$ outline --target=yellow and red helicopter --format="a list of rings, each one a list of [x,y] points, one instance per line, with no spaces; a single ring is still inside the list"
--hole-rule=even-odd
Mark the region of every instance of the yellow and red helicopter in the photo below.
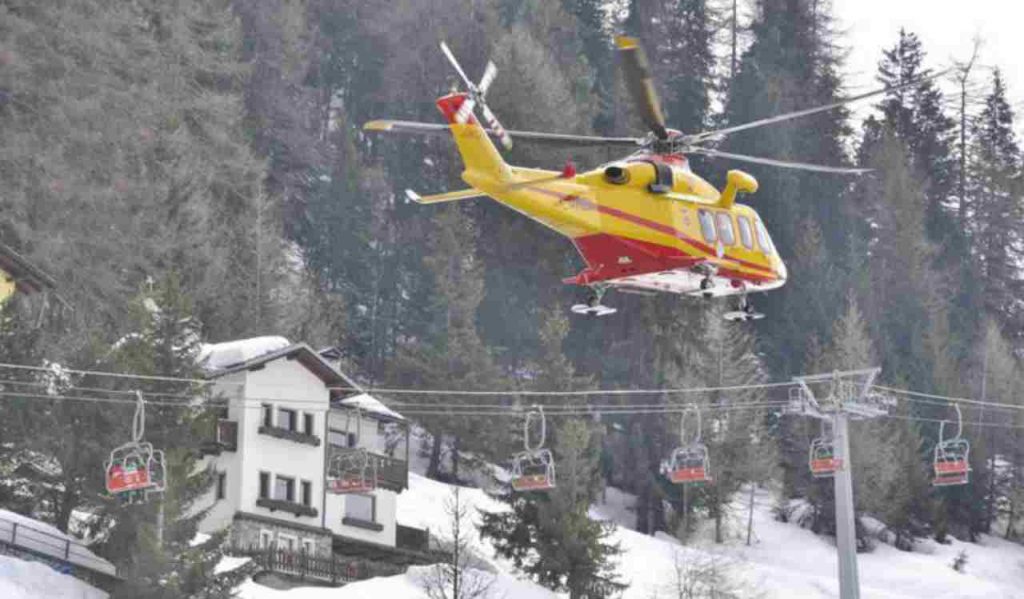
[[[764,317],[753,310],[747,294],[782,287],[788,272],[757,212],[736,200],[739,194],[756,192],[758,183],[749,173],[731,169],[721,192],[690,170],[687,153],[781,167],[830,173],[861,174],[870,169],[826,166],[729,153],[705,145],[733,133],[822,112],[897,88],[880,89],[826,105],[780,115],[712,131],[688,134],[666,127],[645,54],[634,38],[620,37],[616,39],[629,91],[649,132],[643,137],[588,136],[504,129],[485,102],[485,96],[498,71],[489,61],[479,84],[472,83],[444,41],[440,47],[469,90],[440,97],[436,103],[448,124],[376,119],[363,125],[366,131],[423,134],[452,134],[465,166],[461,177],[472,188],[424,197],[409,189],[405,195],[423,205],[487,196],[571,239],[587,266],[565,282],[591,288],[588,302],[571,307],[575,313],[603,315],[617,311],[600,303],[609,289],[641,293],[664,292],[704,297],[739,296],[739,307],[725,315],[729,320],[749,320]],[[631,155],[580,173],[569,161],[561,171],[518,167],[506,164],[491,138],[511,149],[512,140],[581,147],[617,146],[635,149]],[[475,107],[480,106],[486,128],[474,116]],[[922,82],[921,78],[898,87]]]

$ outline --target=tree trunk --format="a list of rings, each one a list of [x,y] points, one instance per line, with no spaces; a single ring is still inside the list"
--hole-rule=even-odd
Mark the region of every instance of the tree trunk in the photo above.
[[[748,522],[746,538],[746,545],[751,546],[752,527],[755,495],[755,484],[750,481],[750,492],[748,506]]]
[[[435,480],[439,480],[440,455],[441,451],[442,435],[434,433],[427,472],[427,477]]]
[[[458,485],[459,478],[460,444],[460,440],[458,436],[453,439],[451,461],[452,469],[452,482]]]

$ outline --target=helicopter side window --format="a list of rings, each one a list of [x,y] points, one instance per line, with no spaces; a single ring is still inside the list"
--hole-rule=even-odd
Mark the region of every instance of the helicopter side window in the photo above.
[[[718,233],[723,244],[731,246],[735,244],[735,233],[730,213],[722,212],[717,214]]]
[[[749,219],[745,216],[741,215],[737,217],[741,243],[748,249],[753,249],[753,233]]]
[[[767,231],[760,220],[756,220],[755,225],[758,242],[763,252],[767,255],[773,254],[773,247]]]
[[[717,236],[712,215],[706,210],[698,210],[698,216],[702,233],[706,242],[710,244],[716,242]]]

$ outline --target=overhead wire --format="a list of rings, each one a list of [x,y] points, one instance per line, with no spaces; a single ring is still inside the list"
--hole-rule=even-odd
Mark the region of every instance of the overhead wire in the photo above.
[[[873,388],[901,395],[931,399],[944,401],[948,404],[958,403],[959,404],[997,408],[1001,408],[1009,410],[1024,410],[1024,405],[1012,404],[978,400],[967,398],[926,393],[880,385],[873,385]]]
[[[56,375],[66,373],[93,376],[167,382],[183,382],[207,385],[228,383],[226,384],[244,385],[244,382],[236,381],[227,381],[220,379],[198,379],[153,375],[141,375],[129,373],[119,373],[68,368],[55,364],[54,367],[6,363],[0,363],[0,369],[26,370],[47,373]]]

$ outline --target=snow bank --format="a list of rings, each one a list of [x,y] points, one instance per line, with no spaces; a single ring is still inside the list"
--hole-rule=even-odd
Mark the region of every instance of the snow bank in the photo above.
[[[371,413],[400,420],[405,420],[403,416],[391,410],[378,400],[369,394],[363,393],[341,401],[340,403],[346,406],[357,408],[365,412]]]
[[[252,558],[247,556],[241,557],[224,555],[215,566],[213,572],[215,576],[233,571],[243,566],[252,561]]]
[[[222,369],[283,349],[293,344],[287,339],[280,336],[265,336],[213,344],[202,344],[199,353],[197,360],[202,367],[208,370],[214,371]]]
[[[0,509],[0,541],[51,556],[104,573],[115,574],[117,570],[112,563],[96,555],[78,540],[43,522],[12,512]]]
[[[0,555],[0,597],[7,599],[46,599],[56,597],[64,599],[106,599],[108,594],[85,583],[77,578],[59,573],[42,563],[25,561],[12,557]]]

